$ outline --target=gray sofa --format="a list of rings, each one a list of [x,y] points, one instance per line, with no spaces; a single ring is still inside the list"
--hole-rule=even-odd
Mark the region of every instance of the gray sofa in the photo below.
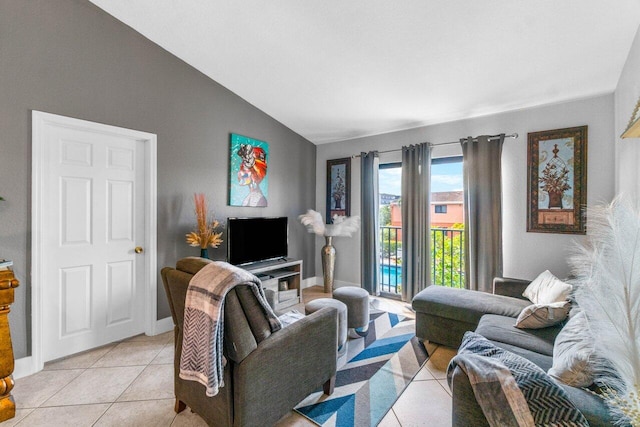
[[[272,425],[305,397],[322,386],[325,393],[330,395],[335,383],[337,351],[337,313],[335,309],[326,307],[276,332],[272,333],[265,315],[252,291],[245,285],[236,286],[226,296],[224,319],[224,354],[227,360],[224,372],[224,385],[216,396],[206,397],[204,386],[199,383],[178,378],[182,346],[183,324],[187,287],[194,274],[210,261],[201,258],[189,257],[177,262],[176,268],[167,267],[162,269],[161,273],[175,326],[175,348],[174,371],[175,410],[180,413],[187,405],[211,426],[261,426]]]
[[[435,286],[431,286],[417,294],[412,301],[412,306],[416,313],[416,334],[419,338],[450,347],[459,348],[465,331],[474,331],[485,337],[498,346],[528,359],[546,371],[552,366],[554,340],[564,324],[541,329],[515,329],[515,321],[520,312],[531,303],[522,296],[523,291],[530,282],[525,280],[502,278],[495,278],[493,294]],[[453,426],[488,426],[486,418],[476,400],[468,378],[459,366],[453,372],[451,385],[453,400]],[[573,403],[583,414],[591,426],[611,426],[612,422],[606,406],[600,398],[585,390],[561,384]]]

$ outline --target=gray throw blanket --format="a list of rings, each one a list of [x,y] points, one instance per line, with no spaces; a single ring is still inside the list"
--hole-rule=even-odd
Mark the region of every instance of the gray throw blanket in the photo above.
[[[497,347],[482,336],[473,332],[466,332],[457,355],[453,358],[448,368],[447,376],[450,388],[453,372],[458,365],[469,378],[476,400],[481,408],[490,426],[512,426],[516,427],[551,426],[588,426],[588,423],[582,414],[570,401],[565,391],[548,376],[542,369],[525,358]]]
[[[205,386],[207,396],[215,396],[224,385],[223,378],[224,373],[223,350],[224,322],[224,304],[227,293],[237,285],[248,285],[253,291],[257,299],[263,307],[273,333],[283,326],[266,301],[259,279],[247,271],[234,266],[225,262],[213,262],[202,268],[191,280],[186,294],[182,350],[179,375],[181,379],[197,381]]]

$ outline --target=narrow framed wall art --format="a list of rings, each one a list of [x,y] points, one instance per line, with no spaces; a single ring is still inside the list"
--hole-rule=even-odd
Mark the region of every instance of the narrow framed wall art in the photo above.
[[[343,158],[327,161],[327,188],[326,211],[326,223],[331,224],[333,216],[350,216],[350,168],[351,158]]]
[[[586,234],[587,172],[587,125],[569,128],[528,133],[528,205],[527,231],[534,232],[579,234]]]

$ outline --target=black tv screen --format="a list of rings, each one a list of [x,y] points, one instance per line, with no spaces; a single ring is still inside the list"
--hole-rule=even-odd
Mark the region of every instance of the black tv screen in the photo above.
[[[227,262],[236,265],[288,257],[288,217],[259,217],[257,218],[227,218]]]

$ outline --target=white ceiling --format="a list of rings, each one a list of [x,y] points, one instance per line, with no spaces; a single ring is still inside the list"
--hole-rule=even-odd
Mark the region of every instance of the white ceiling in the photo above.
[[[89,0],[96,5],[314,143],[325,143],[613,92],[640,21],[640,0],[446,0],[346,0]]]

